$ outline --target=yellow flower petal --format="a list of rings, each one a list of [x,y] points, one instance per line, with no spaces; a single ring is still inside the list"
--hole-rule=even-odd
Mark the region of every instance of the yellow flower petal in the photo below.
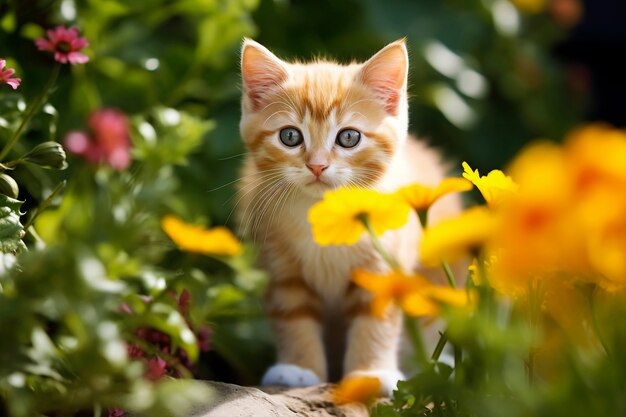
[[[491,206],[497,206],[512,193],[517,191],[518,187],[512,179],[511,177],[507,176],[500,170],[493,170],[486,176],[480,176],[478,170],[473,171],[467,163],[463,161],[462,165],[464,169],[463,177],[472,182],[479,190],[487,202]]]
[[[435,316],[439,314],[440,310],[439,306],[426,297],[425,297],[423,293],[417,292],[408,295],[401,300],[401,308],[409,315],[414,317]]]
[[[438,266],[442,258],[451,261],[458,257],[465,252],[483,245],[491,235],[495,226],[495,220],[492,213],[485,207],[475,207],[465,211],[456,217],[445,220],[425,230],[422,240],[420,250],[421,261],[427,266]]]
[[[445,195],[450,193],[467,191],[472,188],[472,184],[465,179],[461,178],[447,178],[435,187],[431,187],[419,184],[414,184],[397,189],[397,194],[402,198],[416,210],[427,210],[432,204]]]
[[[409,294],[413,293],[431,284],[426,279],[418,275],[412,276],[407,276],[398,271],[394,271],[384,274],[378,274],[359,269],[353,272],[353,281],[359,286],[365,289],[373,294],[374,298],[372,302],[372,314],[377,317],[383,318],[389,304],[395,300],[398,301]]]
[[[334,402],[339,405],[355,402],[367,403],[379,396],[381,389],[381,383],[379,379],[375,377],[349,377],[342,380],[339,385],[332,390],[332,397]]]
[[[464,289],[460,289],[448,287],[438,286],[434,286],[429,287],[426,293],[429,298],[437,301],[444,304],[456,307],[465,307],[468,303],[468,292]]]
[[[465,289],[458,289],[447,287],[438,286],[430,284],[410,294],[403,298],[401,302],[402,309],[409,315],[417,317],[424,316],[435,316],[439,314],[442,305],[448,305],[454,307],[464,307],[468,305],[468,297]]]
[[[565,147],[568,156],[571,160],[575,172],[573,179],[578,187],[583,190],[598,183],[605,185],[613,185],[619,187],[623,190],[626,185],[626,132],[611,127],[603,124],[592,124],[575,130],[567,137]]]
[[[359,216],[366,215],[374,231],[378,236],[388,230],[401,228],[407,221],[411,208],[395,195],[380,193],[374,190],[364,189],[341,188],[326,193],[321,201],[312,206],[308,214],[308,219],[312,226],[313,239],[321,246],[334,245],[351,245],[357,243],[365,230],[364,226]]]
[[[207,229],[200,226],[188,224],[174,216],[168,215],[161,220],[161,225],[163,229],[179,248],[184,251],[204,254],[209,255],[227,255],[231,256],[241,254],[243,250],[242,245],[228,228],[218,227]]]

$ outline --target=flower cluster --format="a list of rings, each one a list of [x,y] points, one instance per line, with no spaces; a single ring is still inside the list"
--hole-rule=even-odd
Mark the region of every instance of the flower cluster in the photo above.
[[[156,329],[142,326],[135,331],[136,342],[127,344],[128,356],[144,361],[146,365],[145,377],[151,380],[156,380],[166,375],[180,377],[182,373],[193,371],[191,363],[185,351],[173,346],[170,336]],[[184,289],[178,296],[172,295],[175,299],[180,313],[185,319],[188,326],[192,327],[189,316],[190,293]],[[210,349],[210,343],[211,329],[205,326],[200,326],[195,332],[198,346],[204,353]],[[128,304],[122,304],[121,309],[124,313],[131,315],[135,313]],[[150,304],[152,300],[147,296],[145,300],[146,304]]]
[[[564,335],[586,346],[598,345],[601,337],[588,327],[594,322],[585,291],[590,286],[605,297],[622,294],[626,288],[626,153],[626,132],[596,123],[573,131],[560,146],[546,141],[534,144],[522,151],[512,163],[507,175],[497,169],[483,176],[464,162],[463,178],[447,178],[437,187],[428,187],[417,184],[402,188],[394,194],[379,194],[369,190],[365,201],[364,191],[343,190],[327,193],[322,201],[312,208],[309,217],[313,227],[313,237],[320,244],[354,244],[367,229],[375,248],[388,257],[377,241],[377,235],[405,225],[408,209],[415,209],[425,227],[419,249],[422,265],[443,267],[449,277],[450,287],[436,286],[423,277],[401,271],[396,263],[390,262],[391,272],[381,275],[357,269],[352,281],[373,294],[372,313],[382,318],[393,301],[409,316],[438,315],[445,309],[459,309],[478,302],[478,292],[455,289],[448,263],[462,256],[473,255],[475,260],[469,270],[470,286],[486,288],[523,304],[533,317],[550,317]],[[487,204],[469,208],[457,216],[430,226],[424,220],[431,205],[445,194],[469,190],[471,183],[479,189]],[[473,309],[464,309],[471,315]]]
[[[105,108],[93,112],[89,117],[88,122],[90,135],[80,131],[72,131],[67,134],[64,141],[65,147],[71,152],[84,158],[90,163],[94,164],[105,163],[119,171],[125,170],[131,164],[131,154],[129,124],[128,119],[123,113],[115,109]]]
[[[501,287],[519,292],[528,286],[528,280],[538,277],[546,279],[557,274],[595,283],[607,291],[626,289],[626,192],[626,133],[603,125],[591,125],[571,132],[562,147],[547,143],[539,143],[523,152],[512,164],[511,173],[520,185],[520,193],[514,196],[498,214],[508,231],[499,230],[488,243],[488,250],[498,256],[492,274]]]
[[[623,215],[626,208],[626,133],[603,125],[591,125],[574,131],[567,137],[563,146],[547,142],[537,143],[523,151],[512,163],[509,171],[517,185],[500,173],[481,178],[465,164],[466,171],[490,205],[490,209],[476,208],[426,231],[421,250],[424,260],[432,262],[436,257],[449,259],[462,250],[484,248],[483,257],[491,260],[489,270],[490,283],[499,291],[516,296],[526,294],[538,280],[567,276],[580,282],[592,282],[609,291],[626,289],[626,221]]]
[[[166,376],[179,377],[195,372],[193,366],[188,356],[184,350],[174,346],[173,341],[166,333],[150,327],[139,327],[134,333],[132,342],[127,343],[128,356],[135,360],[142,361],[145,365],[144,377],[152,381],[156,381]],[[189,320],[190,294],[185,288],[179,295],[173,294],[171,295],[176,303],[178,310],[190,328],[194,328]],[[205,326],[201,326],[195,329],[196,340],[201,351],[206,352],[210,349],[211,328]],[[108,410],[108,417],[120,417],[126,415],[126,411],[119,408],[112,408]],[[136,314],[128,304],[124,303],[119,307],[122,313],[130,315]],[[147,306],[152,302],[151,297],[142,297]]]
[[[365,232],[368,232],[374,246],[391,267],[390,273],[382,274],[358,269],[353,272],[353,282],[374,295],[371,307],[373,316],[383,318],[391,305],[396,303],[406,314],[416,317],[438,315],[443,308],[462,308],[468,305],[468,292],[464,289],[459,289],[435,285],[422,276],[404,272],[397,261],[387,253],[378,240],[378,236],[389,230],[398,229],[406,224],[413,209],[419,217],[423,227],[427,227],[427,212],[433,204],[446,195],[471,189],[472,184],[464,178],[447,178],[435,187],[417,184],[402,187],[394,193],[381,193],[374,190],[364,189],[343,188],[325,193],[323,199],[310,209],[308,217],[312,225],[313,238],[320,245],[353,245],[361,240]],[[472,233],[467,233],[469,239]]]

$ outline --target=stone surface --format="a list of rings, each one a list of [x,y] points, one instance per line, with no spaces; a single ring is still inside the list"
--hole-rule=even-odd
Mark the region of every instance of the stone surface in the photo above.
[[[215,392],[215,400],[208,404],[195,407],[190,414],[190,417],[292,417],[296,416],[315,417],[365,417],[369,415],[366,407],[361,404],[352,404],[337,406],[331,400],[330,385],[320,385],[304,388],[266,388],[244,387],[230,384],[215,382],[206,382]]]

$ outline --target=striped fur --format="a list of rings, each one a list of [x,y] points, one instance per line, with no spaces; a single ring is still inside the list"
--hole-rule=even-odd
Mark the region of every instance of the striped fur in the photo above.
[[[307,218],[308,209],[328,190],[343,186],[368,187],[386,191],[414,182],[434,184],[443,179],[444,171],[438,155],[419,142],[407,138],[407,106],[406,83],[408,60],[403,39],[390,44],[365,63],[344,65],[323,61],[308,63],[285,63],[255,41],[245,40],[242,52],[243,97],[240,130],[248,150],[237,203],[237,210],[242,233],[254,239],[261,246],[263,266],[271,276],[264,301],[276,336],[279,363],[296,365],[313,371],[322,382],[330,376],[361,373],[399,375],[397,353],[401,327],[401,315],[391,308],[383,320],[372,317],[369,307],[371,296],[350,282],[352,269],[359,268],[383,272],[387,267],[365,237],[354,246],[320,247],[313,242]],[[420,233],[416,217],[412,217],[404,228],[385,234],[382,240],[408,271],[417,267],[417,246]],[[326,352],[323,340],[329,323],[344,328],[345,352]],[[335,145],[336,134],[344,128],[357,129],[362,135],[359,145],[349,150]],[[297,127],[305,137],[303,145],[293,148],[286,147],[279,141],[279,131],[286,127]],[[435,219],[457,209],[458,201],[448,197],[430,216]],[[327,165],[318,181],[305,164]],[[343,357],[342,370],[331,369],[336,357]]]

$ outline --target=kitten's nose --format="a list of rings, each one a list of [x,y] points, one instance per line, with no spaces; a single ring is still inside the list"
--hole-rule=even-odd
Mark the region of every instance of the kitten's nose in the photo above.
[[[328,165],[316,164],[306,164],[307,168],[318,178],[327,167],[328,169]]]

